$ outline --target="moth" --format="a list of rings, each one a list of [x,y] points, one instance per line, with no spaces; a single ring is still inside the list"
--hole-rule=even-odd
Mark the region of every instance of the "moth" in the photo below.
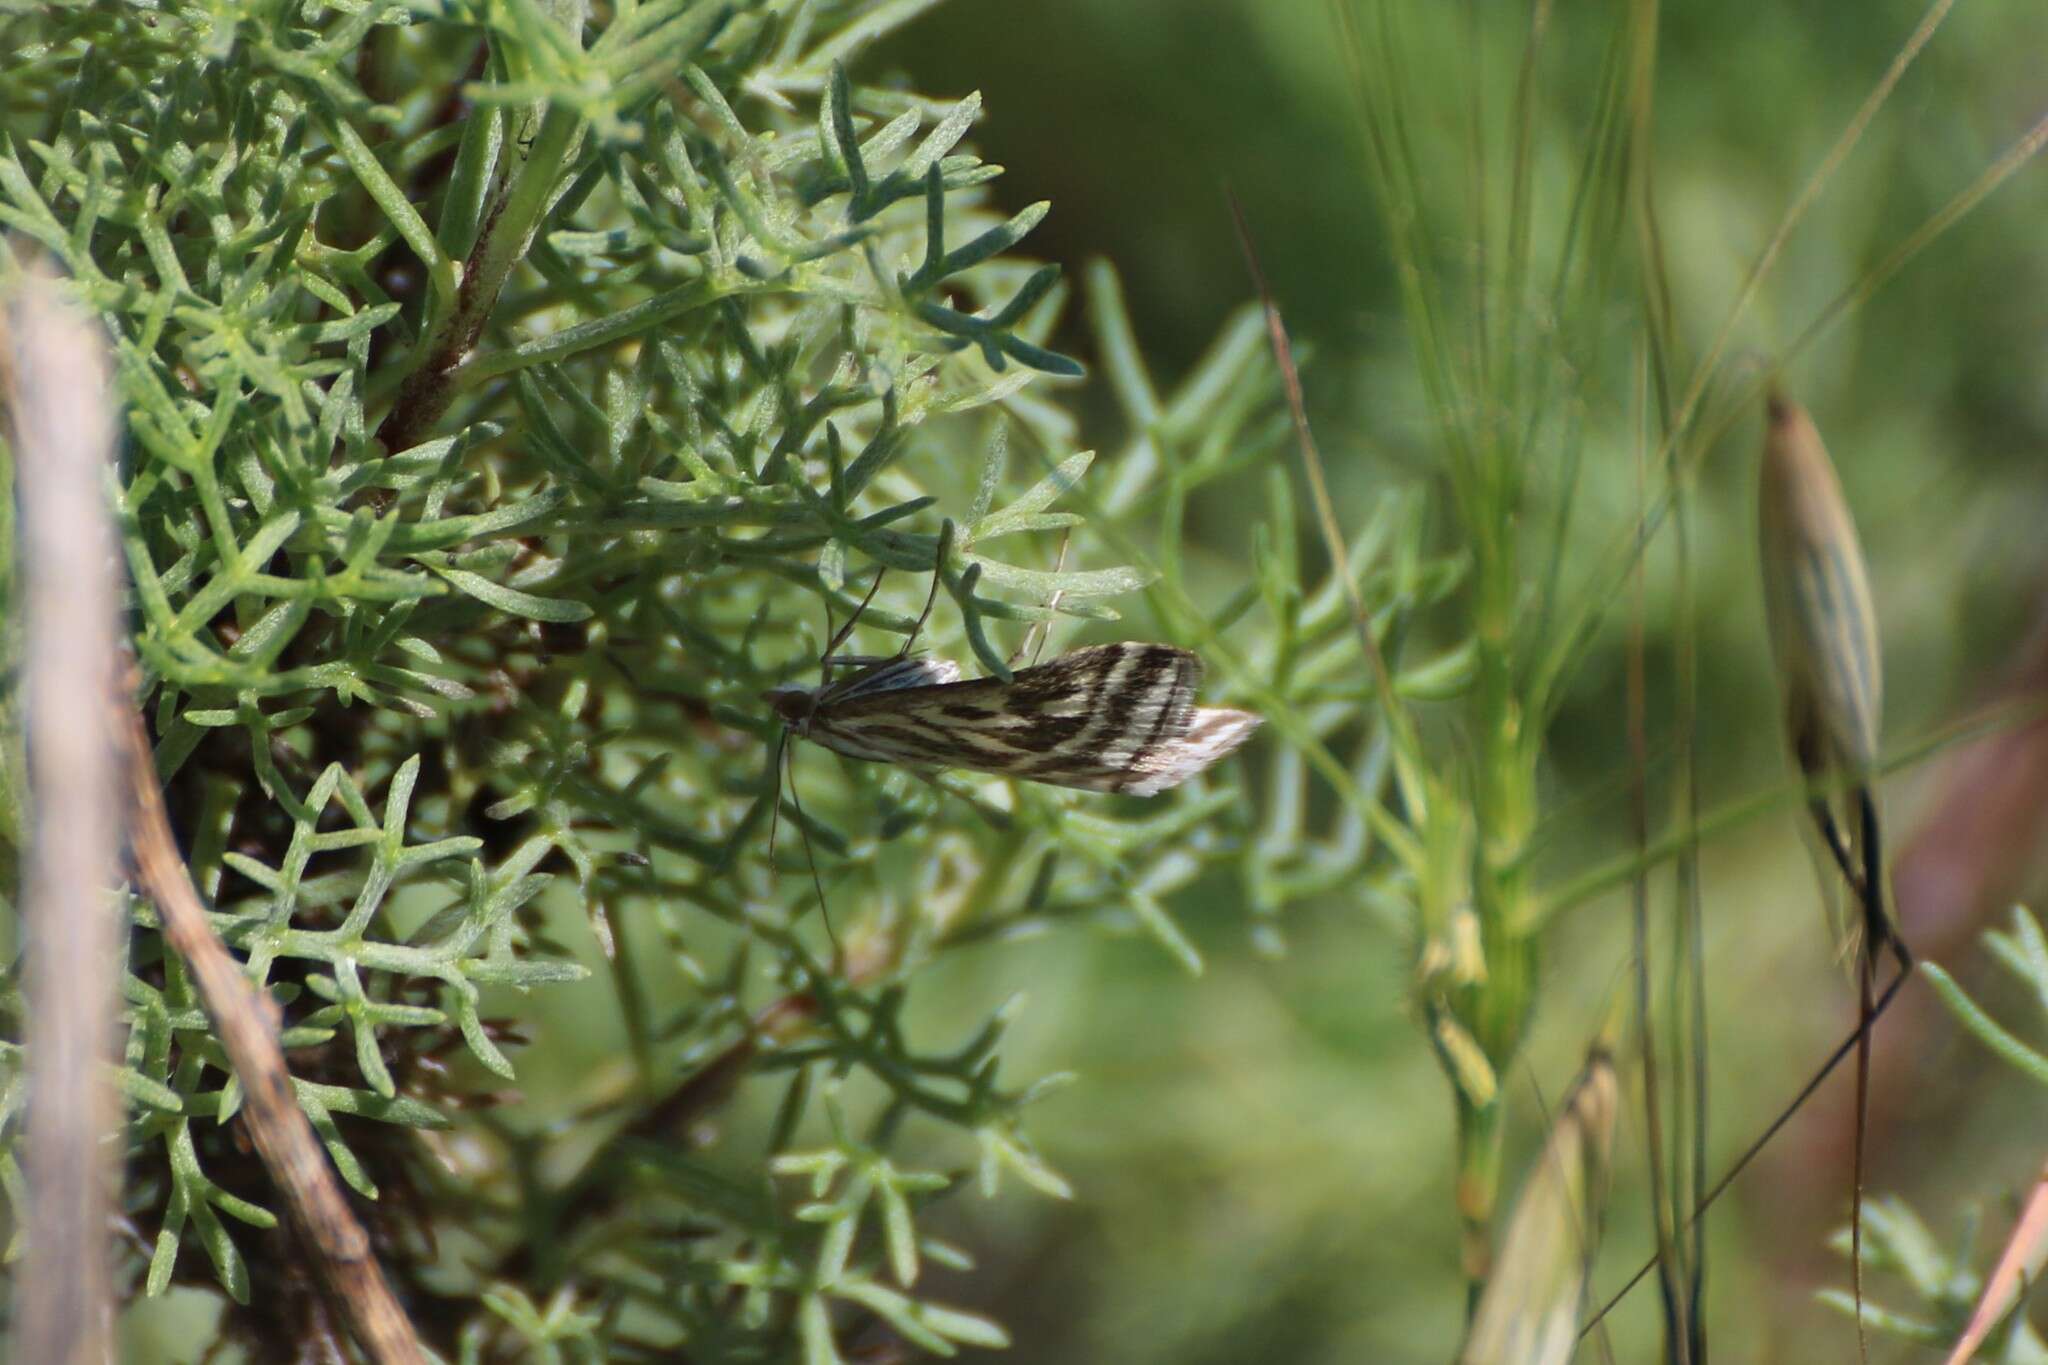
[[[850,675],[815,688],[786,684],[762,694],[789,733],[855,759],[889,763],[919,771],[966,769],[1076,789],[1150,796],[1179,785],[1240,747],[1262,721],[1249,711],[1193,704],[1204,666],[1197,654],[1169,645],[1127,642],[1080,648],[1015,673],[1009,681],[993,677],[964,680],[955,662],[905,655],[865,662]]]

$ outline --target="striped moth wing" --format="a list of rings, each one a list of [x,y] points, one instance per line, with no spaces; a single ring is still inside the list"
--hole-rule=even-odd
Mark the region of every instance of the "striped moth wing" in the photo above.
[[[1202,672],[1201,660],[1189,651],[1159,644],[1121,643],[1083,648],[1002,679],[960,680],[957,664],[913,658],[891,659],[817,690],[783,686],[765,696],[791,731],[849,757],[926,770],[961,768],[1086,790],[1151,795],[1180,784],[1239,747],[1260,723],[1260,717],[1234,709],[1196,707],[1193,700]]]

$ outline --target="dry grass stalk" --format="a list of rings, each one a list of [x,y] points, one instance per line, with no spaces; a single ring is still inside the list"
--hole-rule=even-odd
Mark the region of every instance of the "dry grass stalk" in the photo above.
[[[121,1111],[109,1074],[115,1056],[120,923],[110,902],[118,878],[119,834],[116,763],[95,678],[111,680],[115,668],[118,611],[115,538],[102,498],[102,473],[114,455],[115,427],[108,400],[105,346],[97,330],[67,305],[51,279],[32,271],[24,277],[5,319],[6,354],[0,358],[20,503],[19,546],[25,610],[23,677],[33,828],[24,879],[29,1096],[26,1126],[26,1175],[30,1196],[27,1254],[16,1297],[15,1359],[68,1365],[109,1359],[111,1310],[108,1233],[115,1204],[114,1143]]]

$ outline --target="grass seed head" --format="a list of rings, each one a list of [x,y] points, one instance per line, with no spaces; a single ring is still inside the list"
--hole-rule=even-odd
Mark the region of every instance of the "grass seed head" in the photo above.
[[[1855,778],[1866,776],[1877,760],[1882,684],[1877,626],[1863,556],[1838,477],[1819,434],[1804,408],[1774,390],[1767,400],[1767,426],[1760,479],[1760,529],[1762,573],[1768,622],[1792,746],[1804,772]]]

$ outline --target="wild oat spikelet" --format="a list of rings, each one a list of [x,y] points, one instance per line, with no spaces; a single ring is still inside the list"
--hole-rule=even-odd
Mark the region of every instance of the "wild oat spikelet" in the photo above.
[[[1865,949],[1874,956],[1895,938],[1883,908],[1882,865],[1872,780],[1878,759],[1882,677],[1876,618],[1861,549],[1834,466],[1812,421],[1801,407],[1774,390],[1768,398],[1768,423],[1759,484],[1761,560],[1766,611],[1791,748],[1803,774],[1818,784],[1809,804],[1826,849],[1838,863],[1864,909]],[[1849,801],[1848,836],[1831,807],[1837,796]]]
[[[1528,1175],[1504,1233],[1494,1268],[1473,1318],[1460,1365],[1567,1365],[1577,1345],[1581,1310],[1593,1253],[1598,1243],[1620,1090],[1612,1058],[1605,1041],[1594,1045],[1578,1078],[1564,1099],[1544,1145]]]

